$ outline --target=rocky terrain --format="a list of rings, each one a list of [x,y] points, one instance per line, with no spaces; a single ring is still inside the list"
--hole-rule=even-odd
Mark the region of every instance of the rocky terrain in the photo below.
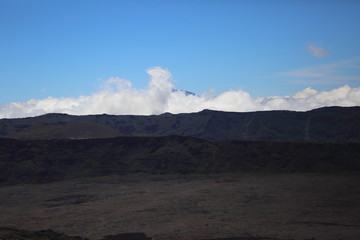
[[[263,172],[285,173],[294,172],[336,173],[360,172],[360,143],[318,143],[229,141],[210,141],[192,137],[178,136],[168,136],[166,137],[123,137],[100,139],[79,139],[21,140],[5,138],[0,138],[0,184],[43,183],[79,178],[140,173],[151,174],[201,174],[224,173]]]

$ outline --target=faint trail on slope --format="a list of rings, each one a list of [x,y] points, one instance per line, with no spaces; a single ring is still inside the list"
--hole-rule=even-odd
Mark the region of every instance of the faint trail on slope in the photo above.
[[[247,123],[245,125],[244,130],[242,136],[243,134],[243,139],[246,140],[248,140],[249,127],[251,123],[252,123],[254,118],[254,114],[251,114],[251,116]]]

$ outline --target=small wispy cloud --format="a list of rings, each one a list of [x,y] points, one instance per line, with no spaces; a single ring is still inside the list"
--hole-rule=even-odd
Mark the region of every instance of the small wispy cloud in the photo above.
[[[131,82],[127,80],[119,78],[109,78],[98,91],[87,96],[80,96],[76,98],[56,98],[50,97],[43,99],[33,99],[23,102],[16,102],[0,105],[0,118],[5,118],[26,117],[39,115],[47,113],[64,113],[77,115],[96,114],[124,114],[143,115],[160,114],[165,112],[178,113],[184,113],[195,112],[206,109],[241,112],[250,111],[273,110],[292,110],[303,111],[325,106],[360,106],[360,87],[356,88],[352,88],[347,85],[328,91],[319,92],[311,88],[307,88],[290,96],[275,96],[259,98],[253,98],[248,92],[241,90],[233,90],[227,91],[219,95],[214,95],[214,93],[206,93],[202,95],[188,94],[184,91],[173,91],[176,89],[171,80],[171,73],[160,67],[154,67],[147,70],[150,77],[148,87],[144,89],[139,89],[133,88]],[[315,69],[307,69],[300,71],[293,71],[287,75],[298,76],[317,76],[319,71],[321,75],[328,75],[336,71],[336,66],[326,66],[320,67],[321,71],[315,67]],[[359,66],[355,64],[354,67]]]
[[[360,71],[359,73],[360,65],[360,58],[352,58],[354,59],[339,61],[334,63],[328,64],[324,64],[307,67],[289,70],[290,71],[281,72],[276,74],[276,77],[286,77],[289,82],[296,83],[321,84],[346,84],[350,82],[356,81],[360,81]]]
[[[315,57],[319,57],[317,58],[323,57],[329,55],[329,52],[323,47],[321,43],[309,42],[307,42],[307,50]]]

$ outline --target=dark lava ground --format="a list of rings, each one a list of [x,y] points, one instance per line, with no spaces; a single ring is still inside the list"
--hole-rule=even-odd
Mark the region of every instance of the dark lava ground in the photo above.
[[[188,239],[224,239],[261,240],[266,239],[283,240],[287,239],[300,240],[310,239],[323,240],[360,240],[360,176],[352,175],[306,174],[271,174],[247,173],[232,175],[137,175],[106,177],[75,180],[48,184],[7,186],[0,187],[0,234],[10,228],[31,230],[30,234],[43,234],[40,230],[49,229],[47,233],[64,237],[63,239],[82,239],[80,238],[64,238],[70,236],[79,236],[93,240],[111,238],[126,233],[145,233],[147,238],[155,240]],[[0,239],[6,239],[3,234]]]

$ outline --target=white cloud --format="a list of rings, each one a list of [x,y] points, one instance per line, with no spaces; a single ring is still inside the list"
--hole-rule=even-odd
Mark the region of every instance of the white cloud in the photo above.
[[[104,84],[103,83],[102,89],[108,91],[117,91],[122,89],[131,88],[132,85],[130,81],[116,77],[112,77],[108,79],[107,79]]]
[[[299,92],[295,93],[292,97],[296,99],[305,99],[309,97],[318,93],[317,91],[309,87]]]
[[[107,80],[99,91],[87,96],[81,96],[77,98],[56,98],[50,97],[38,100],[32,99],[25,102],[13,102],[0,106],[0,118],[8,118],[34,116],[52,112],[74,114],[74,115],[97,114],[107,113],[108,114],[128,114],[141,115],[160,114],[165,112],[178,113],[196,112],[205,109],[242,112],[247,111],[272,110],[297,110],[302,111],[325,106],[360,106],[360,88],[352,88],[347,85],[328,91],[319,92],[311,88],[307,88],[292,95],[283,97],[278,96],[259,98],[252,98],[249,93],[242,90],[235,90],[227,91],[219,95],[215,95],[212,93],[207,93],[203,95],[192,95],[187,94],[183,91],[172,91],[175,87],[171,81],[171,73],[168,71],[159,67],[149,68],[147,72],[150,76],[149,86],[145,89],[136,89],[132,87],[131,82],[120,78],[111,78]]]
[[[325,49],[325,48],[321,46],[321,44],[316,43],[312,42],[308,42],[307,44],[308,46],[307,48],[308,50],[313,56],[318,57],[323,57],[329,55],[328,51],[326,50]]]
[[[360,106],[360,88],[352,88],[345,84],[344,86],[328,91],[319,92],[311,88],[307,88],[291,96],[281,97],[272,97],[260,98],[256,100],[265,110],[289,110],[304,111],[327,106]]]

